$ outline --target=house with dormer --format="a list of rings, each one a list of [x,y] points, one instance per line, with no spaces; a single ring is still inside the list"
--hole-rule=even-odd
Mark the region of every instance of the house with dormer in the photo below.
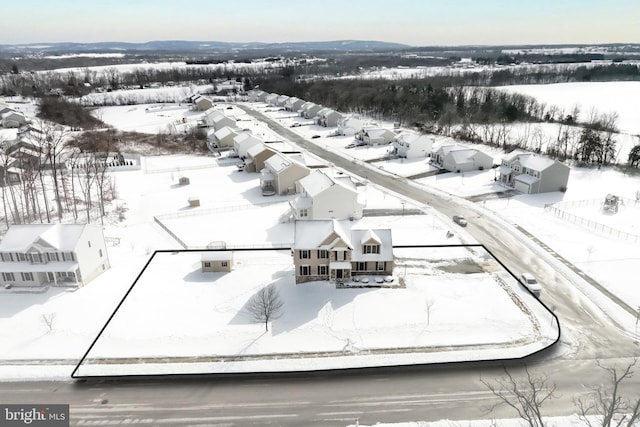
[[[34,287],[48,285],[62,285],[83,286],[104,272],[110,265],[101,226],[90,224],[29,224],[11,226],[0,243],[0,285],[23,286]]]
[[[354,222],[347,220],[313,220],[311,221],[296,221],[294,231],[294,243],[292,249],[293,258],[295,269],[295,280],[297,284],[313,281],[330,281],[341,282],[350,281],[353,276],[366,275],[389,275],[393,272],[394,262],[391,229],[352,229]]]
[[[498,167],[499,179],[504,185],[509,186],[526,194],[531,194],[558,191],[566,191],[567,186],[570,173],[570,168],[566,165],[560,162],[537,154],[515,150],[502,158],[501,165]]]
[[[281,195],[290,194],[295,194],[296,190],[296,182],[309,174],[310,170],[307,166],[282,153],[278,153],[268,158],[264,163],[264,167],[261,171],[260,184],[263,195],[270,195],[277,194]]]
[[[351,219],[360,219],[363,215],[364,203],[360,202],[358,193],[354,181],[348,176],[332,176],[323,170],[317,169],[297,182],[297,197],[290,201],[293,213],[293,217],[297,220]]]

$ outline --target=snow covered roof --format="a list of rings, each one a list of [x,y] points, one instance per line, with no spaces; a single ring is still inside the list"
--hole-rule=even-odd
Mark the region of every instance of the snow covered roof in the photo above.
[[[214,132],[215,137],[219,139],[219,140],[224,138],[234,133],[237,134],[239,130],[232,127],[226,126]]]
[[[65,251],[70,251],[74,249],[85,228],[91,226],[87,224],[29,224],[27,225],[15,225],[11,226],[0,243],[0,251],[8,252],[11,251],[22,252],[26,251],[36,243],[42,246],[48,246],[54,249]]]
[[[380,229],[368,230],[351,230],[351,236],[353,241],[361,242],[361,244],[354,246],[351,256],[352,261],[389,261],[393,260],[393,251],[391,233],[391,229]],[[365,254],[362,252],[363,244],[371,240],[371,238],[379,242],[380,248],[380,253],[374,254]]]
[[[215,123],[217,123],[224,119],[233,120],[235,123],[235,118],[227,116],[223,114],[221,114],[213,117],[212,121]]]
[[[469,161],[474,156],[478,153],[478,150],[474,149],[461,149],[457,150],[451,150],[450,153],[456,163],[461,163]]]
[[[232,251],[210,251],[202,254],[201,259],[201,261],[227,261],[231,260],[232,256]]]
[[[335,184],[334,183],[333,180],[320,170],[315,170],[305,177],[298,181],[300,185],[309,196],[313,197],[318,194]]]
[[[259,154],[264,151],[272,151],[267,147],[263,144],[256,144],[248,149],[247,151],[247,155],[252,158],[254,158]]]
[[[523,158],[522,158],[520,162],[522,166],[532,170],[541,171],[553,165],[556,161],[545,157],[533,154],[531,154]]]

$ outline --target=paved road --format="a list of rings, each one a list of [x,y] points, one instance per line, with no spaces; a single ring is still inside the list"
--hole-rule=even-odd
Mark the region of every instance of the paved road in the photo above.
[[[356,423],[369,424],[415,420],[464,419],[491,418],[487,410],[495,400],[482,382],[500,376],[500,368],[485,363],[421,367],[389,368],[311,375],[247,377],[212,377],[196,379],[71,383],[50,382],[0,383],[0,402],[30,402],[71,403],[72,425],[95,426],[125,425],[148,426],[316,426],[340,426]],[[531,370],[549,375],[549,381],[558,385],[557,399],[550,400],[544,411],[548,415],[564,415],[576,412],[572,398],[586,392],[590,386],[606,382],[603,371],[596,367],[594,359],[604,359],[604,363],[629,363],[629,357],[640,355],[639,347],[625,336],[597,309],[565,279],[522,243],[523,236],[511,234],[489,216],[483,216],[455,199],[436,195],[406,184],[404,180],[384,175],[313,145],[296,134],[248,109],[250,114],[266,122],[280,134],[340,167],[415,201],[429,205],[448,217],[455,213],[465,215],[470,222],[466,232],[482,243],[513,271],[530,270],[543,279],[544,289],[542,300],[550,307],[554,307],[563,328],[563,342],[551,349],[527,359]],[[635,375],[623,391],[640,390],[640,375]],[[516,376],[523,373],[522,362],[509,364]],[[504,408],[493,414],[498,418],[514,416]]]

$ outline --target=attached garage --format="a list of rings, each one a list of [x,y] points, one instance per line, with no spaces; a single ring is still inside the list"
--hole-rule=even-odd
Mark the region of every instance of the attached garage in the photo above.
[[[537,192],[537,187],[539,184],[539,179],[530,175],[525,174],[521,174],[514,178],[514,188],[522,193],[529,194]]]

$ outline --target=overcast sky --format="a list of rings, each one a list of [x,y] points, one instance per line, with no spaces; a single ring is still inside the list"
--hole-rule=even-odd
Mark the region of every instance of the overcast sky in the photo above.
[[[414,45],[511,44],[640,42],[640,0],[347,0],[244,0],[238,1],[196,0],[18,0],[3,3],[0,19],[0,44],[55,42],[88,42],[111,41],[140,42],[156,40],[188,40],[250,42],[318,41],[347,39],[388,41]]]

